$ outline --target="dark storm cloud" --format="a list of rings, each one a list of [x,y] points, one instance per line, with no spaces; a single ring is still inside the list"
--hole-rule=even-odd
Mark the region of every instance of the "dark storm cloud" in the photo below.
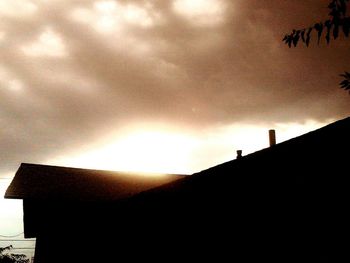
[[[1,11],[0,64],[0,123],[1,171],[10,171],[23,161],[42,162],[65,152],[77,149],[85,144],[137,121],[162,121],[199,130],[214,126],[244,122],[296,122],[311,119],[322,121],[345,116],[349,110],[348,95],[337,87],[339,73],[347,69],[349,54],[345,40],[340,40],[328,46],[324,45],[289,49],[281,42],[283,35],[295,27],[303,27],[327,17],[327,1],[266,1],[246,0],[242,1],[219,1],[211,13],[183,13],[175,11],[173,1],[118,1],[118,7],[111,13],[106,6],[96,6],[96,1],[24,1],[33,7],[19,16],[13,11]],[[119,10],[131,4],[137,7],[135,21],[121,22],[122,29],[107,31],[122,19]],[[41,36],[46,31],[58,36],[62,42],[48,40]],[[154,24],[143,24],[148,19]]]

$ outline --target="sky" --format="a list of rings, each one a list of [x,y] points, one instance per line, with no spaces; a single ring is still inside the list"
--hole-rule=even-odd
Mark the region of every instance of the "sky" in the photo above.
[[[255,0],[15,0],[0,0],[0,183],[5,190],[21,162],[25,162],[102,169],[189,174],[235,158],[237,149],[243,149],[243,155],[268,146],[267,129],[276,129],[278,143],[348,116],[350,107],[350,95],[338,87],[339,75],[349,68],[348,40],[340,38],[329,45],[312,42],[309,48],[301,46],[290,49],[282,42],[283,36],[294,28],[302,28],[327,18],[329,0],[299,0],[295,1],[275,0],[263,1]],[[21,229],[0,226],[0,231],[13,233]],[[6,201],[0,199],[0,210],[4,210]],[[22,204],[17,202],[15,211],[19,211]]]

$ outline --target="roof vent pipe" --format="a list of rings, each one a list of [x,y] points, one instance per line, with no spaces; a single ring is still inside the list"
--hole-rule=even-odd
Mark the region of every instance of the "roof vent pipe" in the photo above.
[[[269,129],[269,137],[270,147],[275,145],[276,143],[276,134],[275,130],[271,129],[270,131]]]
[[[238,159],[242,158],[242,150],[237,150],[236,153],[237,151],[237,155],[236,159]]]

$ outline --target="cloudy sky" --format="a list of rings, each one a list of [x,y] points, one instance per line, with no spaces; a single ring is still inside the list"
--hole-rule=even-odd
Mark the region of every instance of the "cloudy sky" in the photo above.
[[[348,62],[350,57],[348,40],[340,39],[327,46],[323,43],[306,48],[301,46],[291,50],[281,42],[283,36],[294,28],[304,27],[327,18],[329,0],[300,0],[294,1],[276,0],[17,0],[0,0],[0,178],[7,184],[21,162],[28,162],[104,169],[191,173],[234,158],[238,149],[243,149],[243,154],[268,146],[267,129],[276,128],[278,141],[292,137],[347,116],[350,108],[350,96],[336,85],[341,81],[339,74],[349,69]]]

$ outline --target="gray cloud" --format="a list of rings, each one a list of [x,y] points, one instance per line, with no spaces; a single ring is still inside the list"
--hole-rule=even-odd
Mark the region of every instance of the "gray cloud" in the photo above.
[[[349,54],[345,40],[340,40],[328,46],[324,44],[308,48],[300,47],[289,50],[281,41],[283,35],[295,27],[302,27],[326,17],[327,1],[268,1],[246,0],[242,1],[227,1],[221,20],[212,24],[195,24],[196,21],[175,13],[170,1],[148,1],[119,1],[124,7],[128,4],[141,5],[155,22],[152,26],[143,26],[136,23],[122,22],[122,31],[98,32],[98,15],[94,1],[33,1],[37,8],[32,14],[18,16],[0,13],[2,22],[0,32],[4,32],[0,40],[0,68],[4,70],[0,77],[0,148],[1,172],[12,171],[22,161],[41,162],[66,152],[78,149],[85,144],[137,121],[163,121],[199,131],[214,126],[243,122],[301,122],[307,119],[324,120],[346,116],[349,110],[348,95],[337,87],[340,73],[347,69]],[[66,55],[51,56],[45,45],[55,47],[55,42],[43,43],[42,55],[26,55],[22,48],[38,42],[42,33],[50,29],[64,44]],[[85,12],[80,22],[74,18],[73,11],[79,8]],[[101,22],[112,27],[113,21],[107,16]]]

